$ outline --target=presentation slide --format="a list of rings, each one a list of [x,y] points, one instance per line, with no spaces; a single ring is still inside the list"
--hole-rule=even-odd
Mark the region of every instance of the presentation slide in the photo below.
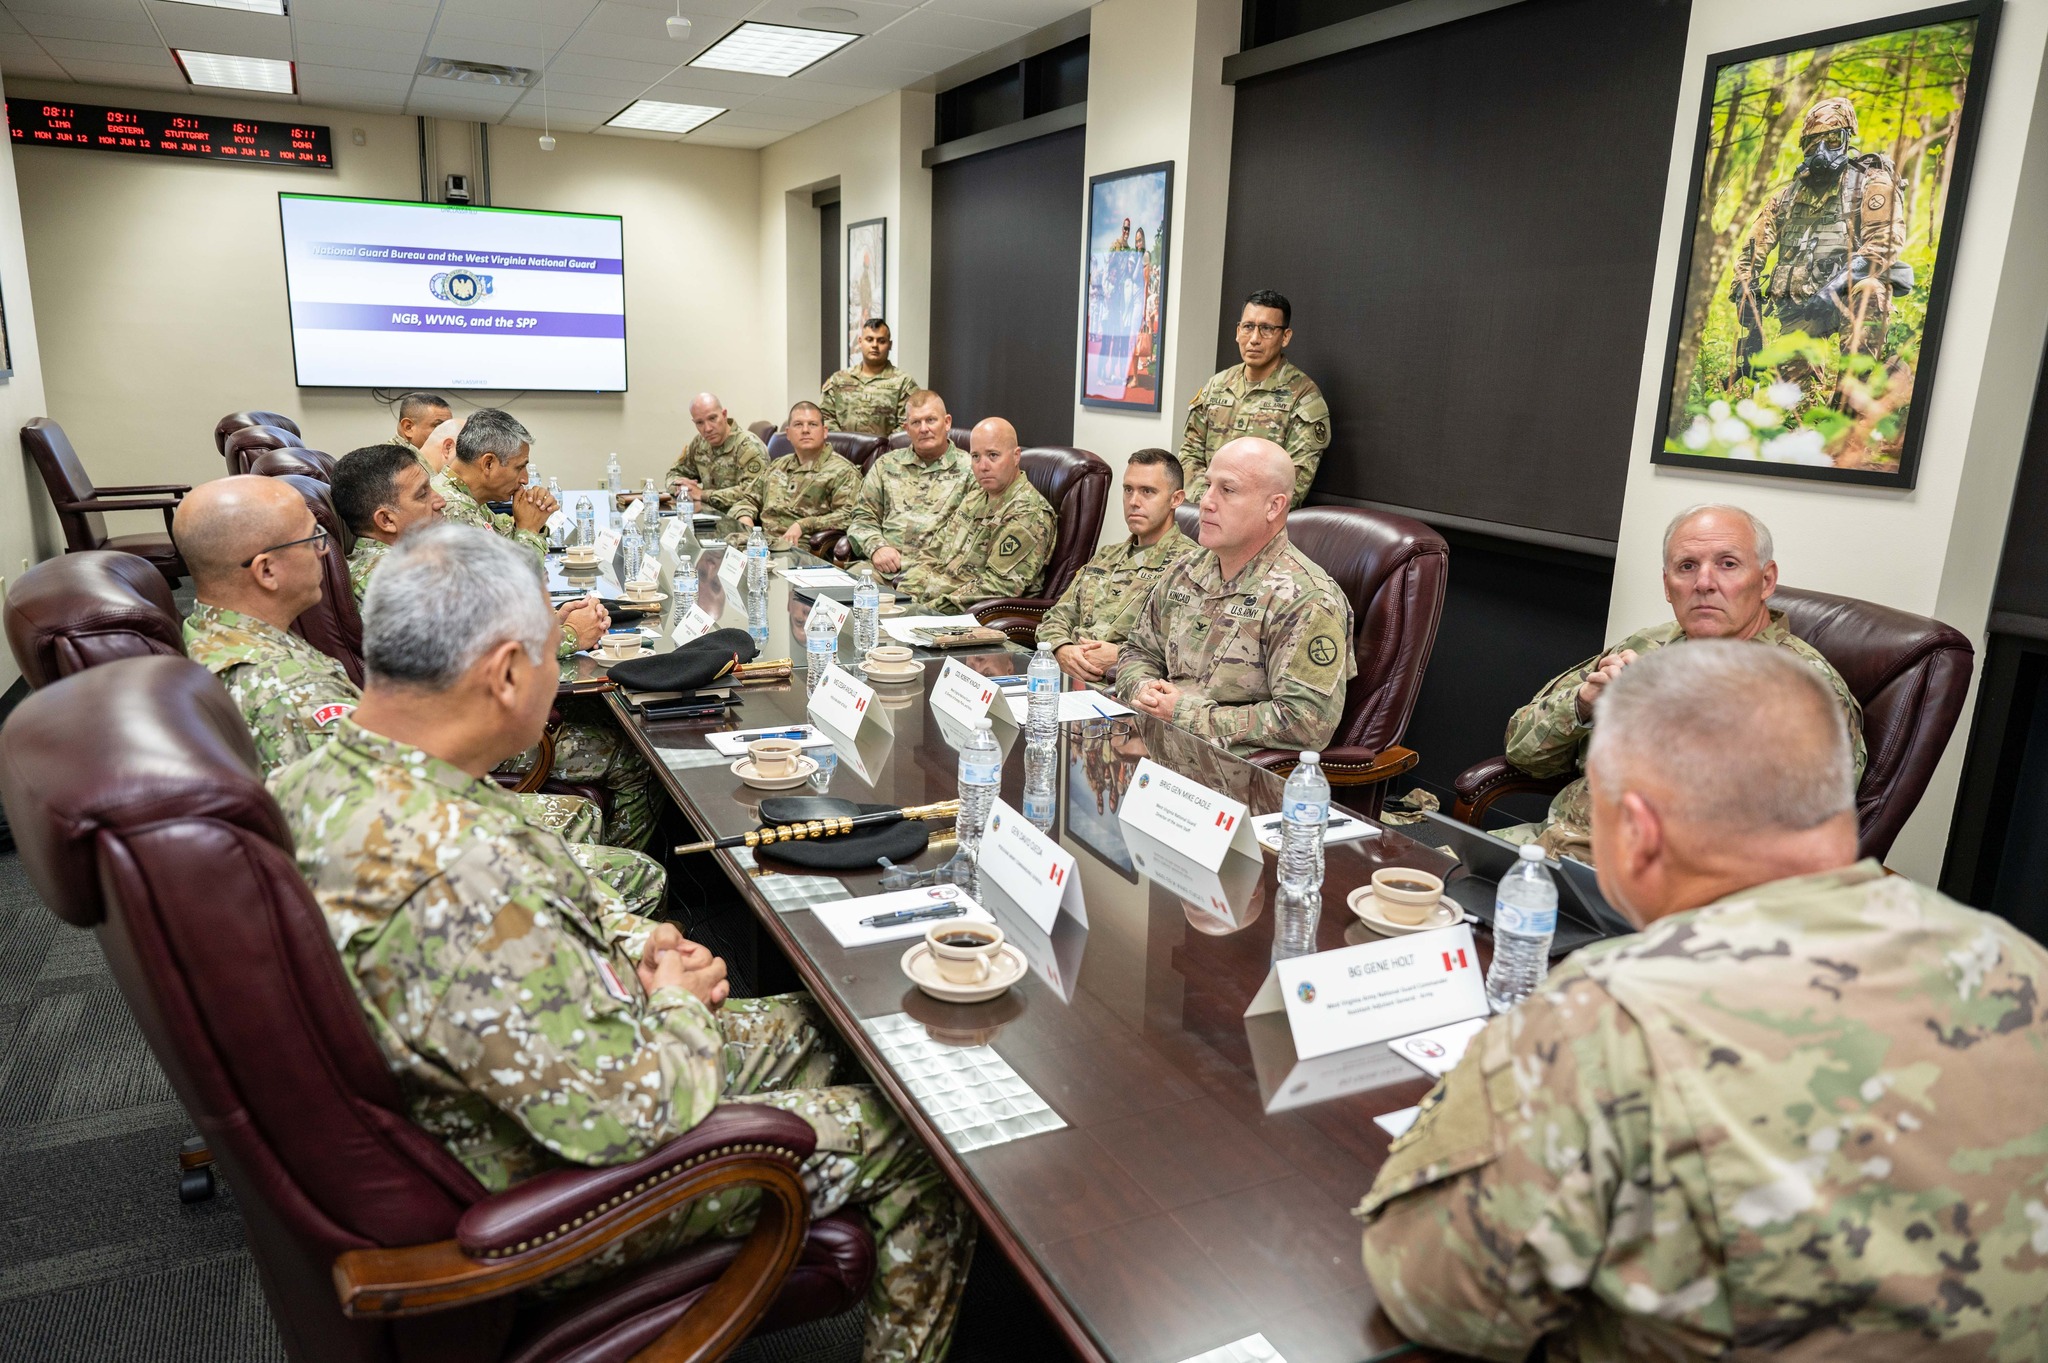
[[[289,194],[279,196],[297,382],[301,386],[510,390],[621,391],[627,387],[622,222],[619,217]]]

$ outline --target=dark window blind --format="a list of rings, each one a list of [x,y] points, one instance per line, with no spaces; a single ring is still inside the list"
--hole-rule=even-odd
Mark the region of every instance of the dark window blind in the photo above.
[[[848,363],[847,323],[841,281],[841,203],[835,201],[819,206],[820,259],[821,382]]]
[[[1534,0],[1253,79],[1237,86],[1219,365],[1237,362],[1232,332],[1245,294],[1274,287],[1293,301],[1296,339],[1290,354],[1324,389],[1335,428],[1316,491],[1598,540],[1616,538],[1632,437],[1647,319],[1670,282],[1653,276],[1688,21],[1686,0]]]

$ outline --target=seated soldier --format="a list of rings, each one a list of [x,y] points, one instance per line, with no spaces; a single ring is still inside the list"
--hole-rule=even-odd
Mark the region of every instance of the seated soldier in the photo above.
[[[847,533],[856,556],[871,559],[877,572],[889,577],[901,572],[909,550],[935,532],[954,504],[973,486],[969,456],[950,441],[952,419],[940,394],[922,389],[912,393],[906,403],[905,429],[909,437],[909,448],[883,452],[868,469]]]
[[[1209,467],[1209,487],[1201,502],[1200,547],[1166,569],[1137,613],[1119,656],[1116,691],[1129,704],[1241,755],[1263,748],[1322,749],[1328,746],[1343,711],[1347,682],[1354,674],[1351,604],[1324,571],[1290,543],[1285,528],[1294,484],[1294,468],[1282,447],[1261,437],[1245,437],[1221,446]]]
[[[697,395],[688,410],[698,433],[666,475],[666,485],[671,492],[684,488],[697,508],[726,513],[766,469],[767,456],[764,444],[749,431],[737,427],[718,397],[707,392]]]
[[[1035,633],[1039,645],[1051,645],[1062,670],[1082,683],[1100,683],[1116,665],[1122,643],[1155,584],[1170,564],[1199,547],[1178,530],[1173,511],[1184,502],[1182,466],[1177,458],[1163,449],[1140,449],[1130,456],[1123,474],[1124,519],[1132,537],[1100,548],[1042,620]]]
[[[1771,534],[1761,521],[1737,506],[1700,505],[1682,512],[1669,523],[1664,538],[1663,591],[1677,618],[1641,631],[1549,682],[1509,720],[1506,755],[1511,764],[1534,776],[1555,776],[1583,768],[1597,700],[1616,675],[1642,655],[1675,643],[1712,638],[1755,641],[1785,649],[1819,673],[1836,695],[1851,737],[1859,781],[1865,764],[1860,708],[1845,682],[1817,650],[1791,633],[1784,614],[1767,607],[1778,578]],[[1552,856],[1567,855],[1591,863],[1590,816],[1586,783],[1582,775],[1553,798],[1546,821],[1498,830],[1510,842],[1538,841]]]
[[[494,1193],[564,1165],[606,1166],[635,1161],[694,1127],[721,1101],[755,1101],[802,1115],[818,1132],[818,1150],[803,1165],[814,1216],[852,1206],[867,1215],[878,1248],[864,1353],[868,1360],[938,1360],[945,1352],[974,1243],[975,1221],[889,1104],[868,1084],[834,1084],[839,1073],[855,1073],[808,995],[729,1000],[724,963],[674,929],[634,915],[578,865],[558,838],[531,827],[482,773],[538,738],[557,686],[546,600],[513,548],[468,526],[428,525],[406,537],[374,577],[366,604],[367,687],[361,705],[323,754],[291,765],[274,783],[307,876],[375,1036],[409,1101],[411,1115]],[[708,1197],[643,1230],[589,1270],[543,1285],[554,1291],[657,1258],[699,1239],[743,1234],[755,1214],[752,1191]]]
[[[557,505],[544,488],[527,485],[532,435],[518,420],[502,410],[485,408],[467,417],[455,444],[455,460],[433,478],[434,489],[445,501],[443,515],[452,522],[479,526],[509,538],[533,552],[537,566],[544,558],[547,547],[545,528]],[[491,513],[486,503],[510,500],[512,513]]]
[[[733,503],[731,515],[743,529],[734,539],[743,544],[746,530],[759,522],[773,549],[799,548],[812,536],[827,530],[844,530],[860,492],[860,473],[856,467],[829,446],[823,417],[816,404],[801,402],[792,407],[785,428],[794,453],[773,460]]]
[[[1426,1099],[1362,1202],[1365,1265],[1382,1307],[1418,1343],[1484,1359],[1989,1358],[2035,1354],[2048,1287],[2048,1024],[2038,1002],[2048,988],[2048,953],[2005,922],[1859,860],[1853,746],[1838,695],[1790,652],[1708,641],[1643,657],[1604,688],[1588,764],[1593,841],[1605,897],[1643,931],[1579,949],[1509,1014],[1493,1019]]]
[[[456,443],[465,424],[465,418],[454,417],[439,423],[419,449],[419,455],[430,475],[441,473],[454,461]]]
[[[387,443],[401,444],[416,451],[421,450],[438,427],[451,419],[452,409],[446,398],[436,394],[416,391],[404,394],[398,401],[398,417],[396,430]]]
[[[1019,441],[1011,422],[994,416],[975,425],[970,436],[970,463],[975,484],[945,512],[942,523],[916,547],[897,581],[898,590],[915,598],[925,610],[943,614],[962,612],[976,602],[999,597],[1031,595],[1038,590],[1058,529],[1051,505],[1022,473]]]

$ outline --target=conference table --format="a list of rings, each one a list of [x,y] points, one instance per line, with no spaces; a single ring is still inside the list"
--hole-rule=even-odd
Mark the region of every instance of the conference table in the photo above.
[[[986,878],[969,888],[1031,960],[1030,973],[1000,998],[974,1005],[947,1004],[922,993],[902,973],[905,941],[845,949],[809,910],[813,904],[879,892],[881,869],[825,876],[777,865],[770,849],[710,852],[874,1080],[922,1139],[984,1225],[981,1253],[1004,1253],[1080,1358],[1128,1363],[1261,1357],[1254,1336],[1289,1363],[1360,1363],[1411,1349],[1378,1308],[1360,1260],[1360,1224],[1353,1216],[1392,1140],[1373,1119],[1417,1104],[1433,1080],[1381,1045],[1298,1063],[1283,1015],[1243,1016],[1274,958],[1276,858],[1229,854],[1217,874],[1121,825],[1115,811],[1136,762],[1146,756],[1246,803],[1254,816],[1278,809],[1282,780],[1157,720],[1136,714],[1062,724],[1054,759],[1056,808],[1047,831],[1076,858],[1087,924],[1062,914],[1048,935]],[[688,819],[709,839],[757,828],[757,799],[705,740],[708,731],[806,722],[803,627],[810,606],[778,572],[760,595],[722,584],[707,554],[698,602],[724,626],[767,628],[759,656],[793,658],[790,681],[745,687],[734,720],[649,724],[616,687],[604,701]],[[918,683],[876,689],[881,717],[835,745],[802,793],[908,806],[954,798],[959,733],[927,704],[940,659],[920,648],[929,663]],[[1388,829],[1328,847],[1316,950],[1378,940],[1346,907],[1346,896],[1384,865],[1454,872],[1445,854]],[[1015,725],[999,721],[1005,802],[1023,808],[1024,742]],[[955,657],[992,676],[1022,672],[1028,655],[1002,646]],[[946,865],[957,848],[938,835],[913,869]],[[672,596],[647,626],[667,630],[688,606]],[[579,657],[564,676],[592,682],[601,665]],[[565,578],[550,555],[551,588],[575,591],[587,578]],[[842,633],[839,663],[854,664],[850,621]],[[807,554],[783,553],[777,566],[817,565]]]

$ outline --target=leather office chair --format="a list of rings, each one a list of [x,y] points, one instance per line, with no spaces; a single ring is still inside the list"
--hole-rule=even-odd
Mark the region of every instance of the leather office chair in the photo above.
[[[229,434],[225,442],[224,455],[229,474],[248,474],[256,458],[266,450],[303,447],[303,440],[281,428],[265,425],[256,425],[242,428]]]
[[[300,475],[331,484],[336,461],[334,457],[324,452],[300,446],[259,450],[250,464],[247,472],[260,476]]]
[[[255,773],[253,748],[232,703],[201,667],[177,658],[124,659],[64,680],[24,701],[0,736],[0,791],[28,873],[45,904],[68,924],[93,930],[142,1033],[231,1180],[268,1301],[294,1363],[352,1363],[716,1359],[757,1325],[772,1329],[842,1310],[859,1298],[872,1272],[874,1246],[862,1224],[842,1215],[809,1226],[797,1163],[815,1144],[801,1118],[756,1104],[722,1105],[695,1129],[632,1166],[560,1169],[493,1196],[407,1115],[407,1101],[368,1029],[317,904],[296,868],[288,826]],[[513,1294],[582,1261],[690,1197],[742,1187],[761,1189],[762,1221],[745,1242],[700,1245],[537,1307]]]
[[[182,630],[171,595],[160,574],[147,562],[129,553],[99,550],[54,558],[33,566],[18,579],[6,596],[4,610],[5,631],[15,660],[30,688],[39,689],[79,671],[121,658],[154,655],[183,656]]]
[[[1867,764],[1856,795],[1860,856],[1882,860],[1924,793],[1959,718],[1971,679],[1975,649],[1962,633],[1939,621],[1866,601],[1780,585],[1770,599],[1771,607],[1785,611],[1791,631],[1819,651],[1842,677],[1862,708]],[[1509,793],[1555,794],[1578,777],[1578,772],[1547,778],[1532,777],[1509,764],[1505,757],[1494,757],[1466,769],[1455,781],[1454,817],[1474,825],[1493,803]]]
[[[233,431],[252,425],[267,425],[288,431],[294,435],[302,435],[301,430],[293,420],[278,413],[266,411],[238,411],[226,415],[217,422],[214,434],[217,449],[225,459],[225,441]]]
[[[35,462],[55,506],[66,538],[67,553],[106,549],[132,554],[150,562],[173,587],[188,571],[170,535],[173,511],[191,486],[186,484],[138,485],[96,488],[60,425],[44,416],[26,422],[21,431],[22,446]],[[105,512],[159,510],[164,516],[164,532],[108,536]]]
[[[1023,472],[1053,507],[1057,525],[1054,546],[1048,558],[1040,596],[1000,598],[977,604],[972,611],[985,626],[1004,630],[1016,642],[1035,643],[1036,624],[1064,592],[1097,549],[1112,478],[1109,466],[1097,454],[1073,447],[1027,447],[1020,452]]]
[[[343,665],[352,681],[361,688],[365,677],[362,653],[363,626],[350,582],[347,557],[354,538],[334,509],[328,483],[315,478],[289,473],[276,475],[280,481],[297,491],[329,537],[329,549],[322,562],[323,580],[322,599],[293,621],[292,631]],[[313,451],[268,451],[266,458],[272,455],[303,455]]]
[[[748,428],[751,433],[765,444],[776,432],[778,428],[775,422],[768,421],[757,421],[750,424]]]

